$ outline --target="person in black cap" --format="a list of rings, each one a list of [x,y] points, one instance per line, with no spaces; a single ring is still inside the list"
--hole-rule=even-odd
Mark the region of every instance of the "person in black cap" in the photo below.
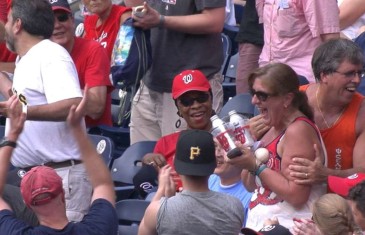
[[[184,189],[182,192],[175,195],[175,186],[171,174],[171,166],[167,165],[162,168],[159,177],[159,186],[155,195],[146,211],[143,219],[139,227],[139,234],[143,235],[160,234],[158,235],[171,234],[216,234],[237,235],[239,232],[243,223],[243,207],[240,201],[236,198],[226,194],[210,191],[208,188],[208,178],[213,172],[216,166],[215,149],[213,137],[209,132],[200,130],[186,130],[181,133],[178,140],[174,162],[176,172],[180,175]]]
[[[110,81],[109,76],[110,66],[109,61],[110,59],[105,50],[98,42],[81,38],[74,35],[75,24],[71,9],[67,0],[49,0],[53,10],[55,22],[51,40],[64,47],[70,54],[75,64],[79,79],[81,89],[84,89],[85,85],[88,85],[89,98],[87,106],[87,113],[85,118],[86,126],[89,128],[101,125],[112,126],[111,107],[111,93],[114,89]]]

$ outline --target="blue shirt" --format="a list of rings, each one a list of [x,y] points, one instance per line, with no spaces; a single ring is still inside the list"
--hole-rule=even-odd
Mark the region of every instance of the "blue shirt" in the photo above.
[[[242,182],[243,181],[238,181],[238,182],[232,185],[227,186],[221,185],[220,177],[215,174],[212,174],[209,179],[208,183],[209,189],[213,191],[225,193],[235,197],[239,199],[241,202],[244,208],[244,226],[247,218],[248,207],[251,199],[252,193],[247,191]]]

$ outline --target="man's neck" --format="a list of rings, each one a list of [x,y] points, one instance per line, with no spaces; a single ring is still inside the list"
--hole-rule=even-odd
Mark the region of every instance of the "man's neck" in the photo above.
[[[43,40],[44,40],[44,38],[40,36],[33,36],[28,34],[24,34],[24,37],[19,38],[19,39],[16,44],[16,53],[21,57],[22,57],[34,46]]]

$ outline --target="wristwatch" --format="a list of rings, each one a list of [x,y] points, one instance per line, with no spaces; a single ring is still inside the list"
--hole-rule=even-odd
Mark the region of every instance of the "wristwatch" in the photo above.
[[[7,146],[11,147],[16,148],[16,144],[17,146],[16,142],[8,140],[5,138],[3,138],[0,143],[0,148],[6,146]]]

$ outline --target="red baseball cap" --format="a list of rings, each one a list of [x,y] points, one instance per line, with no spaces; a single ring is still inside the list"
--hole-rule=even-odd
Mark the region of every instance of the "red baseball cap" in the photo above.
[[[173,81],[172,90],[172,95],[173,99],[177,99],[178,98],[185,93],[189,91],[201,91],[205,92],[210,91],[211,87],[208,80],[204,74],[201,71],[197,70],[186,70],[175,76],[175,77]]]
[[[24,201],[27,206],[35,206],[47,204],[51,200],[63,192],[62,182],[62,178],[58,175],[54,169],[46,166],[39,166],[33,168],[25,174],[21,182],[20,190],[23,197]],[[41,197],[37,197],[42,194],[45,195]]]
[[[328,185],[330,190],[335,193],[341,196],[346,197],[347,197],[350,189],[359,183],[360,183],[365,180],[365,174],[363,173],[356,173],[352,175],[344,178],[335,176],[328,176]]]

